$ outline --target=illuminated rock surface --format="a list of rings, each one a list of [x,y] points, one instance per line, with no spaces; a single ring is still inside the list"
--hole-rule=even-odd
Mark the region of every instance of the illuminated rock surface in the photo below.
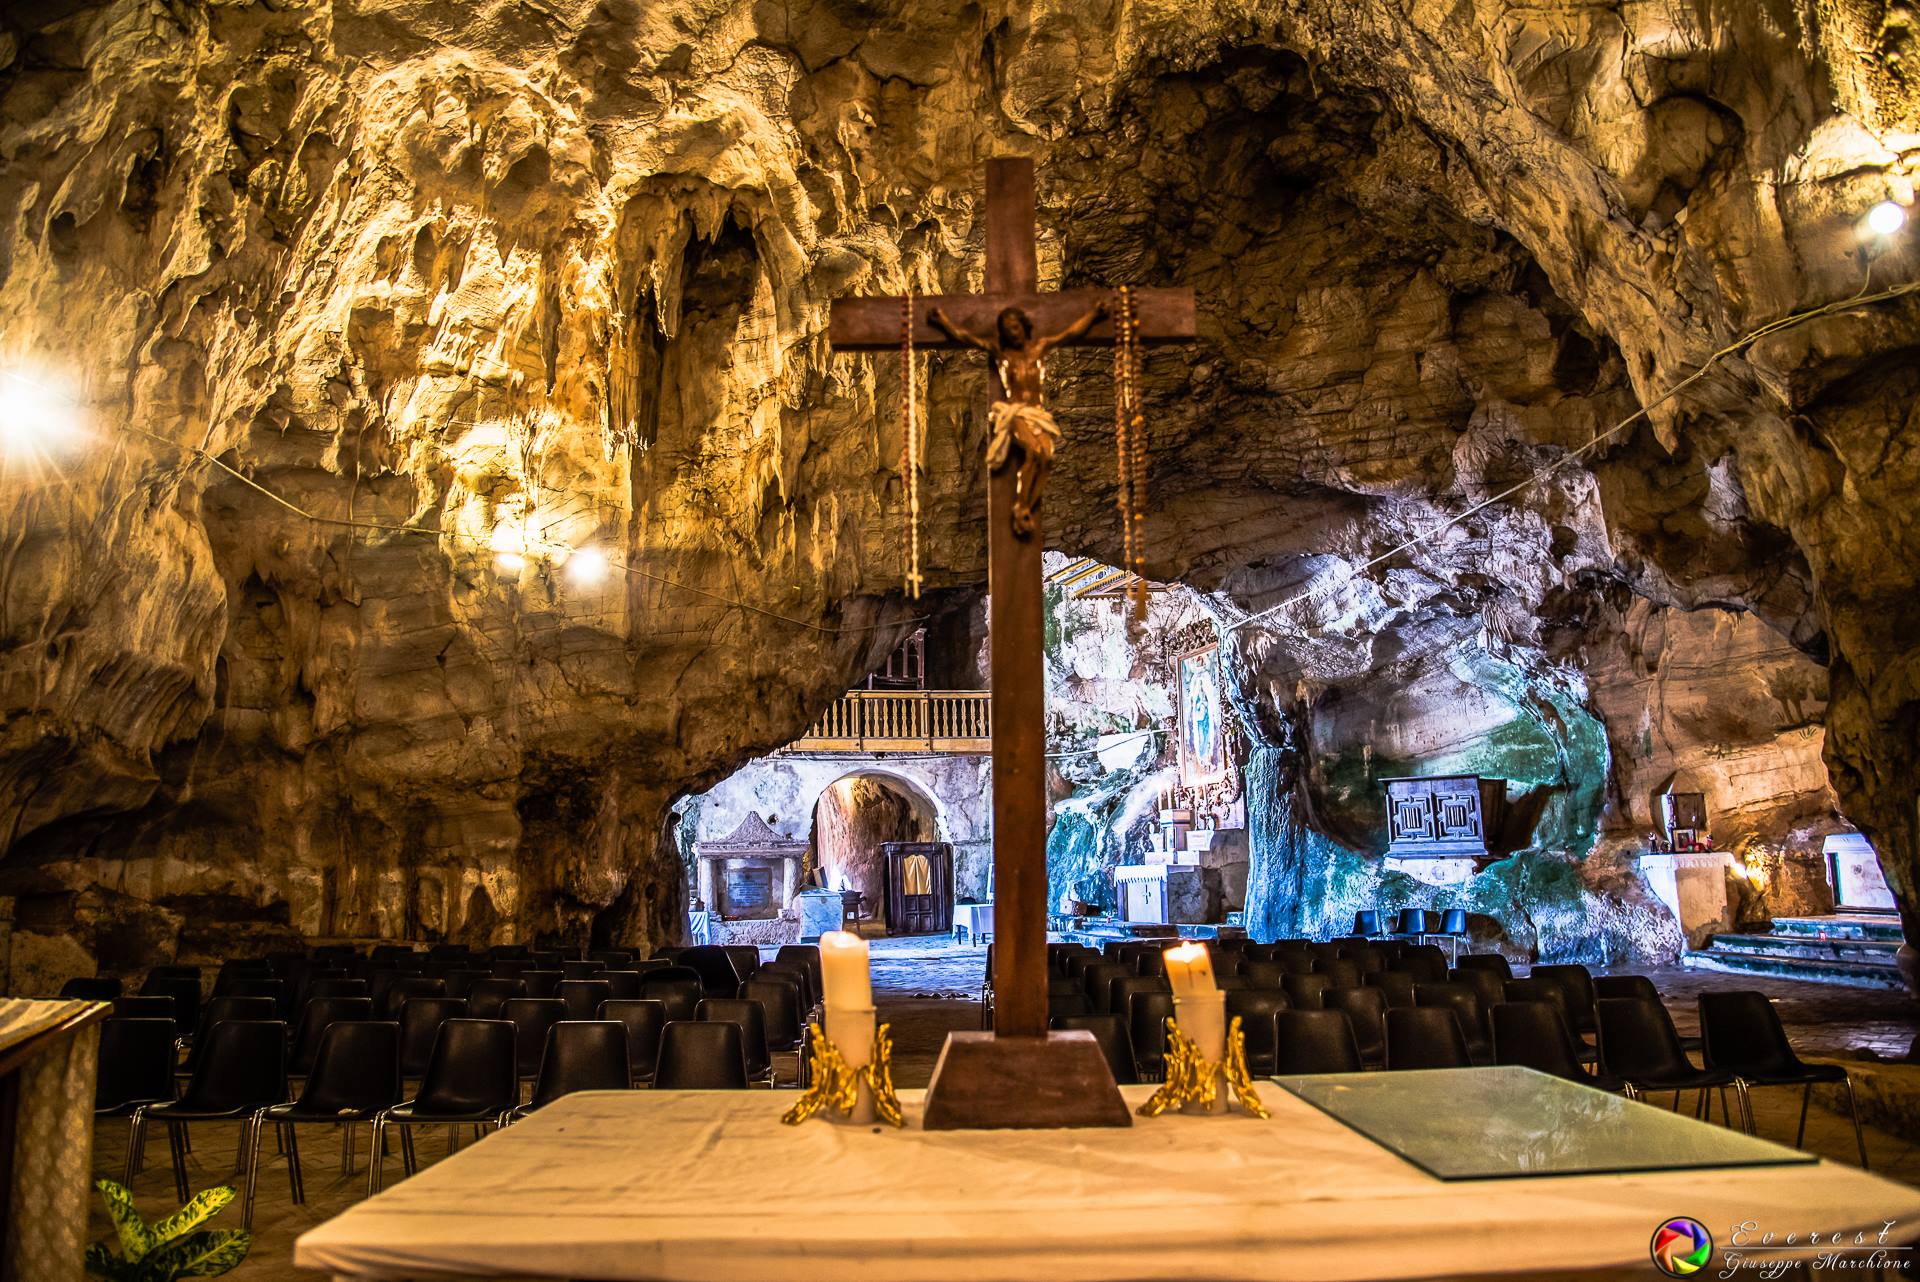
[[[1006,152],[1037,158],[1047,281],[1188,283],[1200,294],[1202,342],[1152,355],[1151,572],[1213,594],[1227,618],[1328,589],[1234,635],[1230,670],[1290,839],[1254,856],[1288,895],[1329,839],[1367,851],[1364,744],[1510,764],[1541,805],[1527,844],[1580,857],[1641,830],[1662,773],[1702,770],[1765,842],[1851,822],[1874,835],[1908,915],[1920,912],[1915,659],[1920,309],[1908,298],[1768,338],[1541,485],[1371,570],[1363,563],[1588,442],[1753,326],[1863,288],[1856,218],[1885,197],[1908,201],[1920,142],[1909,35],[1887,6],[1412,5],[1341,2],[1002,6],[632,3],[448,6],[415,0],[259,5],[73,4],[0,36],[0,365],[72,390],[91,433],[33,470],[12,456],[0,509],[0,894],[16,895],[15,982],[172,951],[215,957],[248,935],[666,938],[685,887],[665,806],[803,729],[831,695],[879,661],[917,612],[970,606],[984,579],[976,362],[933,361],[925,543],[932,600],[900,600],[897,364],[827,354],[826,304],[845,293],[978,284],[980,160]],[[1056,546],[1115,560],[1107,376],[1092,355],[1061,360],[1055,386],[1068,441],[1047,507]],[[1911,235],[1874,261],[1876,287],[1915,276]],[[615,563],[597,583],[563,563],[590,546]]]

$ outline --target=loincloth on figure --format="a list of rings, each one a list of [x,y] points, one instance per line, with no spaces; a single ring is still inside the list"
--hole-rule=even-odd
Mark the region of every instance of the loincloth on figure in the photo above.
[[[1006,463],[1013,440],[1018,436],[1023,446],[1032,452],[1034,446],[1028,441],[1034,437],[1048,457],[1062,436],[1050,412],[1042,406],[1025,402],[1000,400],[992,403],[989,409],[989,422],[991,433],[986,456],[989,470],[997,471]]]

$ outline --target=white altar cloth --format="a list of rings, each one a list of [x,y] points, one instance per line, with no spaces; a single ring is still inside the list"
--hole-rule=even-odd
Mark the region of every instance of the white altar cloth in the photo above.
[[[1443,1183],[1268,1082],[1261,1091],[1273,1118],[1162,1116],[1126,1130],[927,1132],[916,1129],[922,1091],[901,1092],[913,1130],[877,1132],[817,1120],[792,1129],[777,1124],[791,1092],[629,1092],[573,1094],[310,1231],[296,1242],[294,1264],[342,1279],[555,1278],[705,1282],[1134,1282],[1147,1279],[1616,1278],[1658,1278],[1648,1253],[1655,1227],[1675,1214],[1696,1217],[1723,1243],[1732,1226],[1749,1220],[1776,1233],[1865,1229],[1870,1237],[1893,1219],[1889,1244],[1920,1238],[1920,1191],[1835,1164]],[[1152,1088],[1130,1087],[1125,1092],[1136,1105]]]

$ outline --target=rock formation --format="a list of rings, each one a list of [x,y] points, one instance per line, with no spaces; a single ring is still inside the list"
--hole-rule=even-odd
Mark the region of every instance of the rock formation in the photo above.
[[[219,955],[238,935],[667,938],[684,890],[668,806],[795,733],[921,617],[974,607],[984,575],[975,365],[930,362],[925,601],[900,597],[897,365],[826,351],[827,303],[855,291],[963,287],[979,279],[979,161],[999,151],[1038,158],[1048,282],[1188,283],[1201,295],[1202,342],[1151,356],[1151,572],[1210,593],[1233,630],[1233,676],[1261,780],[1302,835],[1269,855],[1365,836],[1315,807],[1375,718],[1330,713],[1330,702],[1404,680],[1407,741],[1463,681],[1550,721],[1608,751],[1540,781],[1543,796],[1603,792],[1635,823],[1652,774],[1760,752],[1769,834],[1831,819],[1809,753],[1818,738],[1841,814],[1874,836],[1912,928],[1920,928],[1912,493],[1920,311],[1910,296],[1838,312],[1757,342],[1670,395],[1711,354],[1767,321],[1915,278],[1913,240],[1863,246],[1855,222],[1877,200],[1911,201],[1920,129],[1907,10],[1880,0],[1717,7],[1130,0],[1119,4],[592,3],[439,5],[419,0],[81,0],[7,15],[0,37],[0,349],[12,442],[32,419],[83,419],[81,438],[9,449],[0,516],[0,895],[14,896],[13,986],[164,954]],[[1116,558],[1104,372],[1092,356],[1061,361],[1057,398],[1068,437],[1047,513],[1057,547]],[[1668,719],[1641,754],[1640,709],[1670,707],[1675,646],[1727,656],[1738,697],[1696,688],[1711,716]],[[1553,479],[1435,529],[1559,460]]]

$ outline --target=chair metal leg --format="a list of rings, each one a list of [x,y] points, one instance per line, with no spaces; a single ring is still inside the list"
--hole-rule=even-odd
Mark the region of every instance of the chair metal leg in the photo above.
[[[1804,1137],[1810,1103],[1812,1084],[1810,1080],[1805,1085],[1803,1093],[1803,1101],[1795,1143],[1795,1148],[1804,1148]]]
[[[288,1165],[289,1179],[293,1202],[297,1205],[304,1203],[304,1174],[300,1159],[296,1126],[287,1123],[284,1128],[284,1148]]]
[[[170,1149],[177,1193],[179,1201],[183,1206],[189,1198],[188,1182],[185,1167],[187,1123],[168,1123]]]
[[[1864,1137],[1858,1113],[1854,1087],[1849,1073],[1844,1078],[1847,1091],[1850,1115],[1855,1133],[1858,1150],[1863,1171],[1870,1169],[1864,1142]]]
[[[1723,1119],[1723,1125],[1730,1129],[1734,1128],[1733,1123],[1729,1115],[1726,1086],[1722,1086],[1717,1090]]]
[[[354,1125],[351,1121],[342,1125],[342,1169],[343,1175],[351,1175],[353,1170],[354,1152]]]
[[[1733,1082],[1736,1101],[1739,1106],[1742,1128],[1747,1135],[1757,1135],[1757,1126],[1753,1112],[1749,1085],[1744,1079],[1736,1077]],[[1723,1090],[1723,1110],[1724,1108],[1724,1088]]]
[[[136,1108],[129,1116],[128,1129],[128,1145],[122,1186],[132,1189],[144,1118],[144,1106]]]
[[[265,1115],[264,1111],[256,1113],[242,1125],[240,1146],[243,1153],[249,1153],[251,1158],[247,1163],[246,1180],[243,1199],[243,1228],[250,1229],[257,1187],[259,1137]]]
[[[368,1170],[366,1196],[371,1197],[378,1193],[385,1153],[385,1133],[386,1121],[384,1113],[375,1115],[372,1125]]]
[[[401,1132],[403,1167],[406,1175],[411,1176],[417,1173],[418,1167],[417,1157],[413,1135],[413,1128],[409,1126],[403,1126]]]

